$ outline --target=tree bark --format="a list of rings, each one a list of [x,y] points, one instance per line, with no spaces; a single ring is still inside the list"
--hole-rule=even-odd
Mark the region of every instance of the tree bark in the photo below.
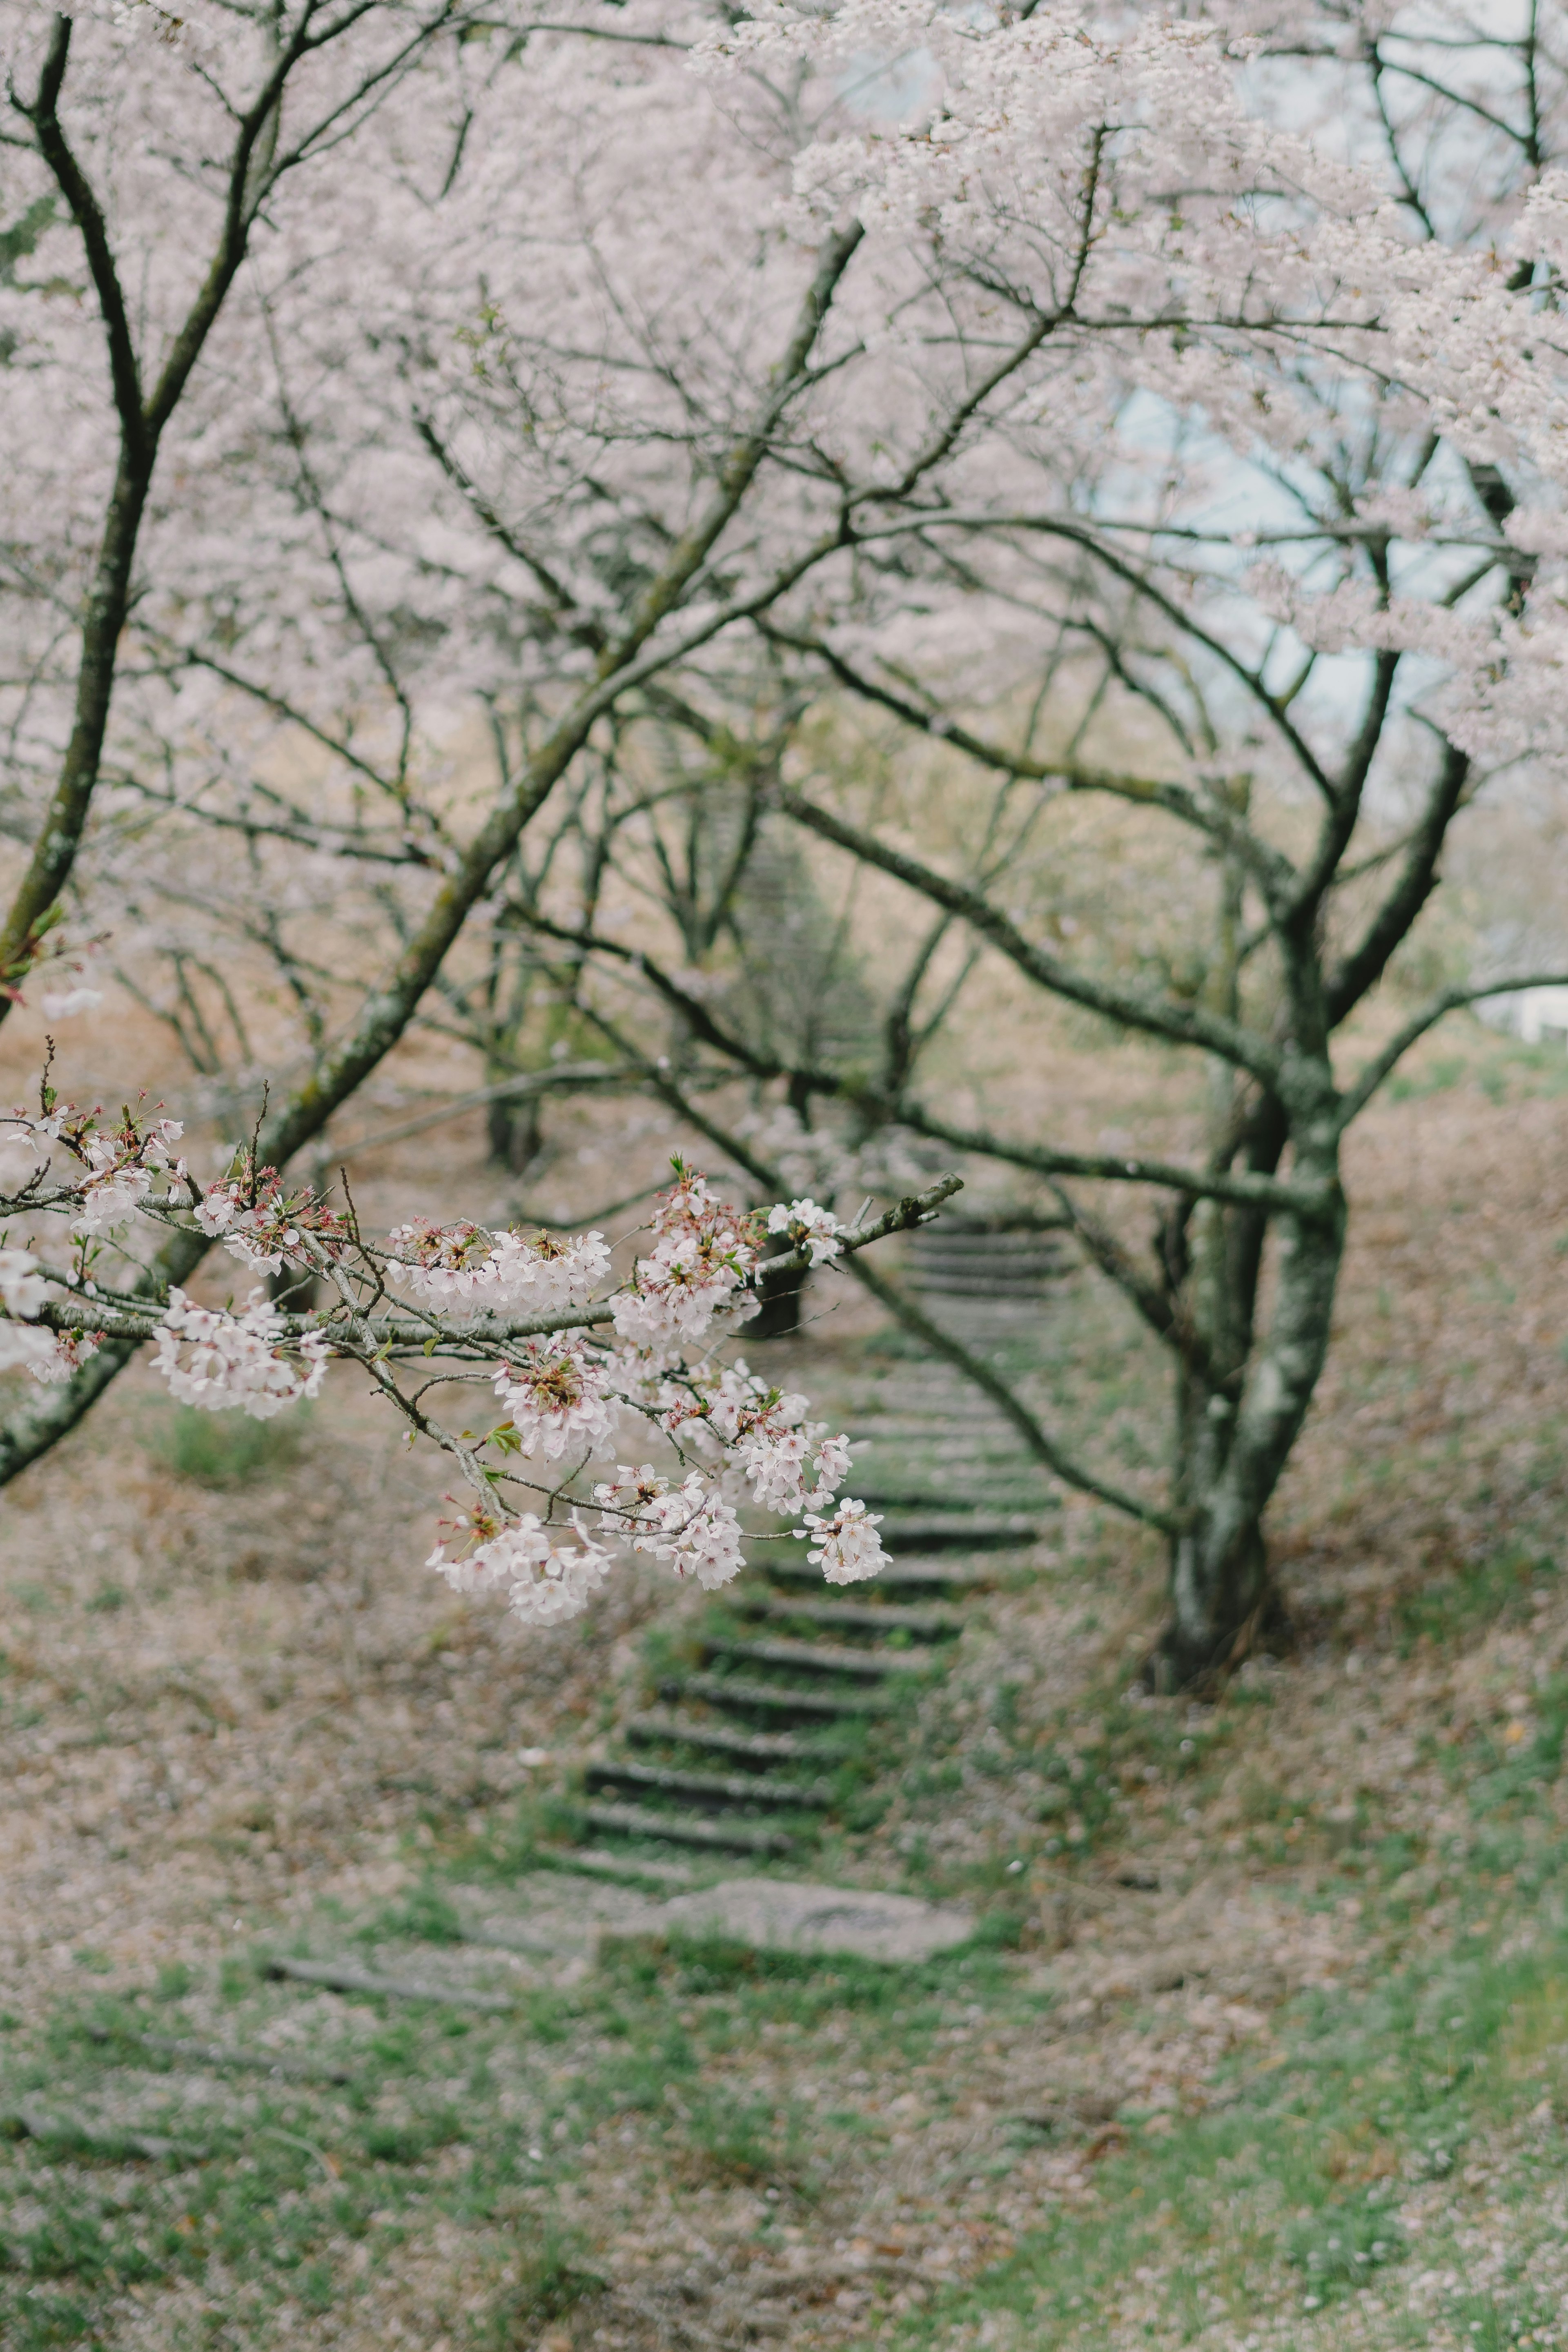
[[[1222,1232],[1214,1254],[1219,1264],[1211,1277],[1235,1351],[1185,1365],[1178,1383],[1174,1454],[1178,1525],[1170,1540],[1169,1619],[1150,1662],[1147,1678],[1156,1689],[1198,1685],[1240,1662],[1280,1612],[1272,1580],[1262,1520],[1303,1422],[1328,1349],[1346,1221],[1331,1140],[1316,1156],[1297,1150],[1298,1172],[1333,1183],[1331,1205],[1321,1216],[1281,1218],[1276,1256],[1277,1293],[1268,1331],[1237,1396],[1234,1392],[1249,1351],[1258,1263],[1246,1234]],[[1250,1213],[1215,1210],[1215,1221],[1226,1227],[1245,1223]]]

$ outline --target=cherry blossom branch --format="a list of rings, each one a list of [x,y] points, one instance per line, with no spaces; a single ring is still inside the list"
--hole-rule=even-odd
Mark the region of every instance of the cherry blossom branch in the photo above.
[[[58,1102],[45,1076],[37,1118],[18,1110],[0,1121],[0,1210],[42,1218],[44,1195],[68,1223],[69,1261],[41,1260],[34,1248],[0,1247],[0,1370],[23,1370],[47,1385],[148,1341],[174,1401],[265,1420],[319,1392],[330,1358],[353,1361],[409,1428],[453,1459],[472,1496],[429,1561],[462,1591],[505,1587],[514,1612],[541,1623],[577,1612],[609,1568],[606,1535],[715,1587],[742,1566],[742,1529],[723,1479],[742,1476],[762,1506],[796,1520],[830,1582],[874,1575],[883,1560],[876,1519],[859,1501],[837,1499],[851,1462],[850,1441],[805,1419],[808,1403],[714,1356],[777,1275],[857,1255],[888,1235],[926,1222],[961,1185],[952,1175],[851,1228],[805,1197],[738,1213],[680,1161],[652,1217],[652,1246],[605,1297],[611,1253],[597,1231],[566,1242],[415,1218],[375,1243],[364,1234],[351,1197],[339,1211],[309,1187],[289,1192],[275,1169],[257,1165],[254,1139],[216,1181],[199,1185],[176,1152],[180,1125],[125,1109],[113,1126]],[[176,1244],[197,1233],[256,1272],[302,1274],[327,1282],[334,1303],[310,1314],[289,1314],[255,1287],[243,1309],[201,1307],[175,1285],[155,1305],[146,1297],[151,1268],[121,1286],[100,1272],[135,1221],[174,1226]],[[628,1413],[668,1441],[686,1473],[678,1486],[646,1464],[574,1492]],[[432,1389],[466,1379],[468,1366],[490,1380],[505,1415],[480,1435],[447,1427],[426,1404]],[[544,1500],[544,1518],[506,1499],[515,1486]],[[397,1365],[447,1363],[406,1386]],[[57,1152],[72,1163],[69,1183],[47,1183]],[[568,1458],[558,1475],[507,1466]]]
[[[467,1111],[502,1100],[521,1100],[545,1093],[610,1090],[643,1084],[640,1071],[613,1068],[601,1063],[556,1064],[547,1070],[521,1074],[444,1100],[438,1106],[369,1135],[321,1147],[321,1156],[336,1163],[355,1158],[448,1121]]]
[[[1096,527],[1050,513],[954,509],[925,512],[872,530],[861,528],[857,534],[858,544],[949,528],[992,534],[1013,530],[1027,531],[1063,540],[1089,552],[1112,574],[1134,589],[1179,632],[1203,646],[1255,698],[1318,790],[1331,803],[1336,793],[1335,782],[1258,671],[1133,564],[1102,542]]]
[[[919,1103],[903,1098],[893,1112],[900,1124],[953,1149],[992,1158],[1049,1179],[1071,1178],[1152,1186],[1196,1198],[1310,1218],[1329,1213],[1332,1193],[1308,1184],[1240,1171],[1188,1167],[1137,1155],[1077,1153],[1032,1145],[1000,1135],[989,1129],[960,1125],[943,1118]]]
[[[310,1077],[265,1123],[257,1149],[268,1161],[284,1166],[359,1087],[406,1030],[474,907],[534,815],[581,751],[596,721],[631,688],[726,628],[737,614],[759,610],[840,542],[838,530],[815,541],[753,595],[710,614],[679,643],[645,651],[661,621],[672,611],[742,503],[770,449],[775,426],[804,382],[811,350],[862,233],[858,225],[826,241],[798,311],[796,323],[748,430],[732,444],[706,509],[668,556],[599,659],[594,681],[557,720],[458,860],[381,987],[368,998],[350,1035],[321,1059]],[[0,1435],[0,1484],[53,1444],[101,1392],[127,1358],[107,1346],[65,1390]],[[173,1234],[148,1278],[151,1288],[186,1279],[208,1245],[200,1235]]]
[[[852,1261],[847,1270],[910,1331],[949,1361],[1002,1409],[1037,1458],[1067,1483],[1152,1526],[1173,1532],[1180,1522],[1087,1467],[1053,1438],[994,1369],[923,1314],[903,1292],[865,1265]],[[732,1133],[687,1097],[672,1076],[649,1065],[649,1077],[673,1108],[766,1189],[782,1189],[780,1177],[748,1140]],[[931,1212],[923,1205],[926,1196],[916,1195],[889,1213],[909,1226],[924,1222]],[[945,1178],[937,1189],[943,1198],[960,1187],[957,1178]],[[780,1271],[803,1262],[798,1254],[768,1270]]]
[[[591,1329],[615,1322],[617,1308],[612,1300],[523,1316],[485,1312],[465,1317],[392,1308],[366,1313],[345,1287],[342,1264],[305,1244],[300,1254],[302,1265],[338,1282],[346,1323],[336,1310],[278,1314],[278,1330],[287,1339],[322,1335],[337,1353],[363,1355],[428,1354],[431,1341],[462,1360],[491,1361],[497,1349],[520,1339]],[[46,1328],[71,1334],[100,1329],[109,1339],[140,1344],[156,1339],[164,1326],[166,1300],[144,1302],[140,1283],[130,1290],[52,1269],[49,1278],[66,1296],[44,1301],[30,1319]],[[951,1173],[901,1200],[868,1224],[830,1225],[831,1256],[847,1258],[888,1237],[928,1223],[963,1186],[963,1179]],[[757,1260],[741,1286],[760,1292],[765,1282],[787,1272],[806,1270],[823,1260],[823,1238],[808,1229],[785,1249]],[[83,1200],[80,1186],[0,1199],[0,1216],[51,1210],[65,1214]],[[189,1235],[182,1203],[146,1199],[138,1204],[143,1217]],[[362,1243],[359,1252],[366,1265],[401,1263]]]
[[[249,107],[238,116],[225,184],[222,224],[204,279],[171,340],[156,381],[145,394],[130,322],[130,311],[112,252],[103,207],[64,131],[59,112],[71,47],[72,18],[58,13],[36,96],[30,103],[10,89],[10,105],[27,123],[80,235],[104,323],[119,437],[118,459],[85,609],[71,732],[50,804],[0,928],[0,1023],[6,1017],[71,876],[97,792],[142,521],[164,430],[177,409],[246,256],[251,229],[266,193],[320,142],[321,124],[285,155],[270,154],[259,173],[255,167],[278,121],[286,87],[303,56],[342,37],[370,7],[362,0],[319,31],[310,30],[312,11],[303,11]],[[417,26],[397,56],[363,78],[349,104],[360,105],[453,18],[453,0],[443,0],[434,17]]]

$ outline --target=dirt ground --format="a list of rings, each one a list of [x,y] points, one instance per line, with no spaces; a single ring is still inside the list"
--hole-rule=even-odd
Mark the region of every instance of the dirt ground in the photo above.
[[[76,2164],[25,2135],[0,2154],[0,2333],[31,2344],[494,2347],[748,2343],[1439,2345],[1568,2341],[1567,2164],[1554,2069],[1568,2042],[1568,2001],[1558,1999],[1561,1690],[1568,1665],[1568,1582],[1561,1574],[1568,1298],[1568,1069],[1468,1027],[1429,1049],[1352,1145],[1353,1220],[1334,1354],[1272,1522],[1296,1638],[1210,1707],[1129,1697],[1130,1670],[1158,1617],[1159,1559],[1095,1507],[1071,1499],[1031,1576],[990,1601],[889,1776],[879,1815],[830,1851],[835,1875],[976,1902],[997,1932],[966,1961],[888,1984],[629,1949],[574,1987],[538,1981],[530,2048],[483,2047],[501,2111],[550,2137],[547,2175],[466,2123],[333,2219],[356,2178],[335,2141],[293,2132],[312,2153],[197,2261],[174,2203],[152,2196],[144,2269],[28,2253],[60,2214],[141,2210],[144,2168]],[[194,1452],[138,1370],[72,1440],[0,1497],[0,2079],[68,2083],[92,2005],[165,1998],[196,2033],[240,2018],[278,2040],[285,1996],[224,1984],[236,1955],[328,1916],[384,1921],[452,1874],[502,1874],[637,1678],[644,1630],[679,1609],[652,1574],[627,1579],[584,1625],[532,1633],[456,1601],[421,1568],[441,1483],[359,1399],[333,1391],[298,1439],[246,1464]],[[1465,2127],[1433,2138],[1427,2089],[1374,2091],[1394,2028],[1375,2003],[1463,1972]],[[817,1322],[800,1352],[829,1391],[868,1336],[859,1309]],[[384,2026],[326,1996],[294,2009],[280,2047]],[[420,2046],[416,2075],[461,2108],[474,2076]],[[1305,2082],[1295,2105],[1243,2126],[1257,2082]],[[268,2268],[293,2210],[317,2215],[307,2257]],[[579,1183],[613,1188],[610,1151],[586,1129]],[[1100,1351],[1114,1347],[1076,1288],[1059,1309]],[[479,2195],[458,2160],[478,2146],[492,2187]],[[1207,2164],[1206,2221],[1183,2205]],[[1405,2037],[1429,2076],[1428,2021]],[[1311,2147],[1298,2180],[1274,2145]]]

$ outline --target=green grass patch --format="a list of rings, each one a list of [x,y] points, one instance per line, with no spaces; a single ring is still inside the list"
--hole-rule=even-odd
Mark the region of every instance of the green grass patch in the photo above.
[[[309,1431],[310,1408],[303,1405],[288,1415],[260,1423],[242,1414],[216,1414],[184,1406],[162,1413],[148,1442],[150,1450],[177,1476],[216,1490],[242,1487],[278,1475],[297,1461]]]
[[[1323,2313],[1371,2288],[1382,2293],[1384,2316],[1364,2341],[1413,2346],[1432,2341],[1433,2314],[1407,2310],[1402,2290],[1383,2284],[1416,2250],[1398,2218],[1413,2182],[1452,2175],[1477,2133],[1568,2091],[1568,1943],[1558,1941],[1538,1952],[1502,1958],[1494,1950],[1400,1970],[1368,1995],[1324,1991],[1299,2000],[1277,2021],[1279,2052],[1271,2062],[1238,2061],[1211,2111],[1175,2121],[1125,2112],[1126,2147],[1097,2164],[1092,2208],[1058,2210],[1004,2264],[904,2320],[897,2341],[911,2347],[949,2343],[957,2332],[1011,2316],[1020,2345],[1091,2347],[1135,2305],[1152,2340],[1183,2344],[1219,2325]],[[1523,2271],[1481,2294],[1469,2288],[1462,2200],[1450,2218],[1427,2221],[1418,2247],[1422,2265],[1453,2266],[1445,2315],[1482,2342],[1510,2343],[1545,2316],[1548,2299]],[[1508,2185],[1488,2185],[1523,2210],[1563,2171],[1563,2154],[1550,2144],[1521,2154]]]
[[[512,2265],[519,2274],[497,2294],[475,2322],[470,2338],[474,2352],[531,2352],[542,2328],[562,2320],[604,2290],[605,2281],[585,2252],[579,2235],[551,2224],[540,2231],[534,2243],[526,2243]]]
[[[1506,1546],[1479,1559],[1446,1570],[1397,1599],[1394,1611],[1394,1628],[1402,1649],[1406,1654],[1420,1642],[1446,1649],[1473,1642],[1498,1622],[1522,1623],[1531,1619],[1532,1594],[1553,1589],[1559,1573],[1556,1560],[1551,1554],[1525,1546]]]

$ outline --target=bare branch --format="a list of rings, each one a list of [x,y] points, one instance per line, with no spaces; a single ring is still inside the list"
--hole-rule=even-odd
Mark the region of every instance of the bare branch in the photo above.
[[[1424,1034],[1450,1012],[1492,997],[1544,987],[1568,987],[1568,972],[1561,971],[1526,975],[1465,988],[1443,991],[1427,1003],[1364,1068],[1356,1082],[1341,1098],[1337,1123],[1342,1130],[1365,1108],[1405,1055]]]
[[[1093,1472],[1052,1438],[1019,1398],[984,1360],[973,1354],[958,1339],[933,1322],[906,1295],[868,1265],[855,1265],[850,1268],[855,1279],[892,1313],[906,1329],[954,1366],[1003,1412],[1034,1455],[1066,1484],[1092,1496],[1142,1523],[1169,1534],[1177,1531],[1178,1517]]]
[[[1142,1033],[1204,1048],[1270,1085],[1278,1082],[1280,1056],[1265,1041],[1231,1022],[1194,1006],[1096,981],[1030,943],[1005,914],[978,894],[885,845],[786,787],[778,793],[777,804],[796,821],[963,919],[1041,987]]]

